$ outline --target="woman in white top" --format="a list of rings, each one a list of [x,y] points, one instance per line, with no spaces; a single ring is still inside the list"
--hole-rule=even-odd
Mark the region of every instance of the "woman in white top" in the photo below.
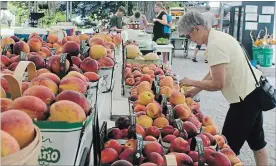
[[[182,79],[180,83],[187,86],[194,86],[195,88],[188,92],[186,95],[192,97],[202,90],[211,91],[221,91],[225,98],[231,104],[227,114],[222,131],[222,133],[227,139],[229,145],[234,152],[238,155],[241,148],[246,140],[254,153],[256,164],[258,166],[268,166],[268,152],[266,146],[266,142],[264,138],[262,110],[260,104],[260,91],[256,87],[254,78],[247,63],[243,50],[237,40],[228,34],[208,28],[201,13],[193,11],[186,14],[179,19],[178,27],[180,35],[184,35],[195,43],[200,45],[203,44],[207,45],[208,55],[208,63],[210,67],[210,72],[206,75],[202,81],[198,81],[186,78]],[[253,67],[253,69],[257,79],[260,79],[262,73]]]

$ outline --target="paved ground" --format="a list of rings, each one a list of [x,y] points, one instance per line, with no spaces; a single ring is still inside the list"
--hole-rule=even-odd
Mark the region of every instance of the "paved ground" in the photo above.
[[[224,120],[229,106],[227,102],[222,95],[221,92],[208,92],[204,91],[200,93],[201,103],[201,109],[203,113],[212,117],[214,121],[217,125],[220,131],[221,131]],[[204,63],[203,51],[202,53],[201,51],[198,58],[199,62],[194,64],[190,59],[184,59],[181,55],[179,51],[173,61],[173,65],[172,67],[174,72],[176,72],[179,76],[179,78],[188,77],[194,79],[201,80],[205,76],[208,71],[208,65]],[[276,110],[272,110],[264,113],[264,127],[266,140],[268,143],[267,147],[269,148],[269,166],[275,166],[276,164],[275,150],[276,146],[275,147],[276,142],[275,131],[276,131],[275,126],[275,114]],[[245,143],[241,151],[240,157],[244,164],[250,166],[255,165],[253,154],[249,147],[247,143]],[[275,86],[275,78],[270,78],[271,83]],[[190,56],[194,54],[192,50],[188,52]],[[235,134],[235,131],[232,132]]]

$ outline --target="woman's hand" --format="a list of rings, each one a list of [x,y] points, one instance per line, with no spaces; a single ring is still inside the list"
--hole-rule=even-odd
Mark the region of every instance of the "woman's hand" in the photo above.
[[[188,78],[183,78],[185,79],[180,80],[180,86],[194,86],[192,84],[192,80]]]
[[[190,91],[188,91],[184,94],[186,98],[187,97],[191,97],[192,98],[200,92],[200,90],[196,88],[191,89]]]
[[[153,18],[153,22],[157,22],[158,20],[159,19]]]

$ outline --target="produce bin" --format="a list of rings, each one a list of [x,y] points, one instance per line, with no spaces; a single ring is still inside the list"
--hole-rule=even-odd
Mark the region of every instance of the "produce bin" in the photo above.
[[[273,48],[264,48],[263,47],[262,52],[259,57],[259,60],[260,66],[264,67],[268,67],[272,66],[272,60],[274,52]]]
[[[101,85],[101,89],[103,93],[106,93],[112,91],[114,87],[114,83],[115,67],[117,67],[117,64],[114,60],[114,66],[112,67],[101,67],[98,72],[99,76],[101,76],[103,79]]]

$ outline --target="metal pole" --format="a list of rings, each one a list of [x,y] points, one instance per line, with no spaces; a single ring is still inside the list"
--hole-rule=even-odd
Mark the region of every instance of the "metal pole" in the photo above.
[[[222,1],[220,4],[220,31],[223,31],[223,26],[224,12],[224,6]]]
[[[69,19],[69,4],[67,0],[66,2],[66,19],[67,23]]]
[[[72,1],[70,1],[70,19],[72,22]]]

